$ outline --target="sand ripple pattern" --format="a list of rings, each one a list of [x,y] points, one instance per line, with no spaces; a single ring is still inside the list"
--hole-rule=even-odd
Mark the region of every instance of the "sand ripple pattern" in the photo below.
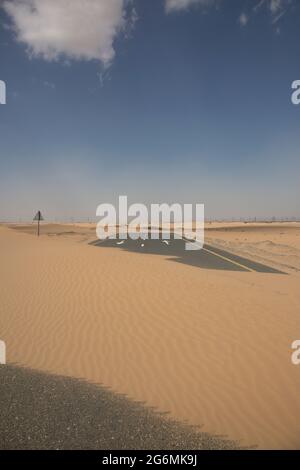
[[[159,256],[138,254],[109,248],[103,249],[76,243],[63,238],[37,238],[0,227],[0,338],[6,340],[8,361],[50,372],[84,379],[104,385],[131,398],[170,413],[176,418],[189,423],[203,426],[203,431],[242,441],[242,445],[257,445],[262,448],[300,448],[300,369],[290,363],[291,343],[300,336],[298,273],[291,276],[206,270],[178,264]]]

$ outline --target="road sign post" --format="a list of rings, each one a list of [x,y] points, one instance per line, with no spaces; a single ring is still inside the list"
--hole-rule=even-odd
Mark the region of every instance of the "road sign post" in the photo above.
[[[39,210],[33,220],[38,222],[37,236],[41,235],[40,234],[40,221],[43,221],[44,219],[40,211]]]

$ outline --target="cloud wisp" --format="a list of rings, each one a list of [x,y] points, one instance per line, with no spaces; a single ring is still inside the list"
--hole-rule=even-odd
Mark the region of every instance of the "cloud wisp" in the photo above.
[[[176,11],[184,10],[190,7],[195,5],[199,5],[205,7],[212,6],[216,4],[216,0],[165,0],[165,4],[166,12],[169,13]]]
[[[292,4],[294,0],[260,0],[253,8],[254,13],[256,13],[264,6],[266,6],[270,12],[272,16],[273,16],[277,17],[278,15],[282,16],[288,7]]]
[[[240,16],[238,20],[239,24],[243,27],[245,27],[247,24],[249,20],[248,16],[243,11]]]
[[[248,12],[242,11],[238,18],[238,22],[241,27],[247,26],[251,17],[259,12],[263,7],[267,9],[271,17],[272,24],[276,24],[285,14],[290,6],[293,4],[294,0],[257,0],[257,1]],[[224,1],[226,0],[164,0],[166,13],[172,13],[187,10],[191,7],[196,6],[204,8],[217,7],[222,3],[224,6],[229,4],[230,0]]]

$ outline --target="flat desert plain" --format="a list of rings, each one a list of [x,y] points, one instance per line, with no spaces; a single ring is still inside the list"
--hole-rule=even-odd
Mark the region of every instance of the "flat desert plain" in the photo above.
[[[0,338],[6,342],[8,363],[60,375],[84,379],[92,383],[101,384],[136,401],[140,401],[181,421],[200,426],[202,431],[237,441],[243,446],[256,446],[261,449],[300,449],[300,367],[291,363],[291,343],[300,337],[300,223],[265,224],[236,224],[214,223],[206,226],[206,241],[211,245],[274,268],[281,272],[260,272],[244,270],[206,263],[201,267],[178,261],[171,255],[142,253],[109,246],[103,248],[90,244],[96,237],[94,226],[87,224],[43,225],[41,237],[35,237],[36,226],[0,226]]]

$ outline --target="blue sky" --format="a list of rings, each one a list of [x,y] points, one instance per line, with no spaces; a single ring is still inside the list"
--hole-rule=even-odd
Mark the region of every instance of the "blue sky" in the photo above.
[[[10,0],[0,3],[0,78],[7,84],[7,104],[0,107],[0,219],[30,218],[38,208],[49,218],[94,218],[97,205],[103,202],[115,202],[119,194],[127,194],[130,202],[204,202],[207,218],[229,217],[300,216],[299,153],[300,107],[291,103],[291,83],[300,77],[300,3],[292,0],[131,0]]]

